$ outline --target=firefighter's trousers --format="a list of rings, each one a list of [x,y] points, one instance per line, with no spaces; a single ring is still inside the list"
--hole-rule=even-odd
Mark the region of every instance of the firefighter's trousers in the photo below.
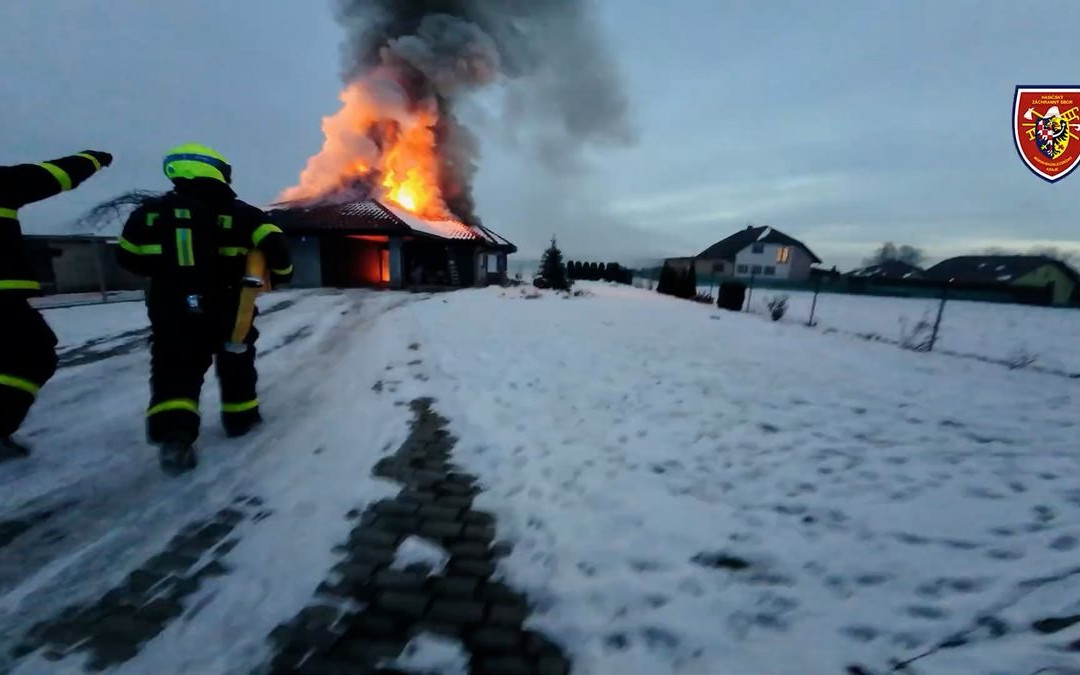
[[[258,331],[253,327],[246,341],[247,351],[239,354],[225,350],[228,333],[227,324],[210,317],[186,316],[155,320],[151,311],[152,338],[151,347],[151,400],[147,416],[147,435],[151,443],[179,442],[194,443],[200,432],[199,398],[205,374],[213,361],[215,365],[221,393],[221,421],[227,432],[248,427],[259,418],[259,404],[256,391],[257,373],[255,365]]]
[[[20,427],[34,402],[39,391],[54,374],[57,367],[57,357],[56,352],[57,338],[40,313],[23,298],[0,298],[0,437],[10,436]]]

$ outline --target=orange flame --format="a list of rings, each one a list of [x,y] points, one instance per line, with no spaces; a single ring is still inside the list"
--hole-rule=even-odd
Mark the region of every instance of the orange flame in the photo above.
[[[299,201],[321,198],[346,187],[358,179],[377,181],[378,197],[393,202],[408,211],[428,219],[444,219],[450,216],[439,187],[439,161],[434,130],[439,118],[435,105],[410,110],[405,94],[392,79],[376,72],[367,78],[353,82],[340,95],[343,106],[339,112],[324,119],[322,125],[325,141],[321,151],[310,159],[301,175],[299,184],[284,191],[278,199],[282,201]]]

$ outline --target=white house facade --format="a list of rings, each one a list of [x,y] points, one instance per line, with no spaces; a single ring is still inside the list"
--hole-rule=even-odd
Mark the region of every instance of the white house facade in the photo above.
[[[754,242],[736,253],[734,264],[734,276],[741,278],[757,277],[774,278],[779,280],[802,281],[809,278],[813,259],[804,247],[788,244]]]

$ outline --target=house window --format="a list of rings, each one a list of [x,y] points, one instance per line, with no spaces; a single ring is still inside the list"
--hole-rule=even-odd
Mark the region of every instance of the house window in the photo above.
[[[752,245],[752,253],[756,254],[760,254],[764,252],[764,244],[760,243],[756,243]]]
[[[772,266],[765,266],[763,272],[764,276],[774,276],[776,272],[776,268]]]
[[[754,274],[761,274],[763,269],[764,268],[760,265],[753,265],[751,268],[751,273]]]
[[[789,262],[790,254],[790,247],[779,247],[777,250],[776,262],[782,264]]]
[[[737,266],[737,273],[742,274],[746,274],[748,271],[748,265],[742,264],[741,264]]]

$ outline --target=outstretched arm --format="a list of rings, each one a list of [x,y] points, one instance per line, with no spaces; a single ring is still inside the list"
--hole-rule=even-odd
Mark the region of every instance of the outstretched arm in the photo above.
[[[39,201],[79,186],[83,182],[102,168],[110,165],[113,157],[107,152],[88,150],[77,154],[36,164],[23,164],[2,168],[3,180],[0,180],[0,201],[6,207],[17,209],[27,204]]]

